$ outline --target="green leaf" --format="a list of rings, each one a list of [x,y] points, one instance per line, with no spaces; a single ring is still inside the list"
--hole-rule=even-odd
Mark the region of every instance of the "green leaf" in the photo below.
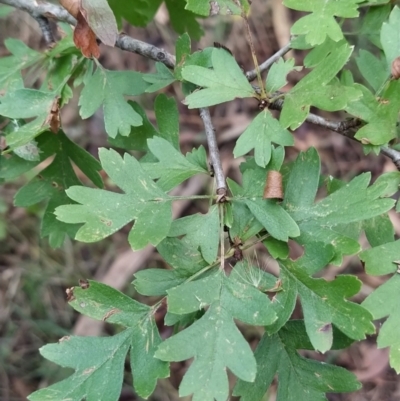
[[[219,234],[220,226],[218,206],[215,205],[210,208],[208,213],[203,215],[199,213],[181,218],[174,221],[168,234],[169,237],[176,237],[184,235],[186,236],[186,241],[193,244],[197,247],[199,247],[204,260],[210,264],[214,262],[217,258],[217,254],[219,246]]]
[[[112,401],[119,399],[122,387],[124,361],[129,348],[129,330],[112,337],[78,337],[74,336],[63,339],[57,344],[48,344],[40,349],[41,356],[61,366],[75,369],[75,373],[67,379],[35,392],[27,398],[31,401],[39,401],[67,399],[73,401],[80,401],[89,397],[93,399],[106,399]]]
[[[365,79],[371,86],[376,93],[388,77],[386,65],[386,60],[377,58],[371,53],[366,50],[360,49],[359,55],[356,59],[357,66]]]
[[[362,305],[370,311],[375,319],[381,319],[387,316],[387,319],[380,328],[377,341],[378,348],[390,347],[390,366],[395,369],[397,373],[400,373],[400,340],[398,334],[398,329],[400,321],[400,298],[399,294],[400,278],[399,274],[395,273],[391,278],[379,287],[366,298]],[[398,240],[397,249],[400,250],[400,244]],[[400,259],[400,253],[398,250],[397,255]],[[377,270],[374,269],[374,274],[377,274]],[[371,265],[371,260],[367,262]]]
[[[14,90],[23,88],[23,83],[21,74],[21,70],[27,69],[43,59],[43,55],[40,53],[30,48],[20,40],[8,38],[4,40],[5,47],[9,50],[12,55],[7,57],[2,57],[0,60],[0,86],[4,92],[2,93],[14,92]]]
[[[164,138],[176,148],[179,150],[179,117],[176,102],[173,98],[169,98],[164,94],[160,94],[155,98],[154,109],[157,123],[159,128],[157,130],[150,122],[144,110],[138,103],[129,101],[129,105],[133,108],[135,112],[141,116],[143,123],[137,127],[131,127],[130,132],[128,136],[123,136],[119,134],[114,138],[109,137],[108,140],[113,146],[120,147],[127,150],[132,150],[149,151],[147,144],[148,139],[157,136]]]
[[[196,164],[193,164],[169,143],[165,139],[158,137],[154,137],[148,140],[148,146],[151,152],[159,161],[158,163],[142,163],[142,168],[154,179],[158,179],[157,184],[160,188],[167,192],[189,178],[199,173],[208,174],[208,171],[201,168]]]
[[[105,129],[110,137],[115,138],[119,132],[122,136],[128,136],[132,126],[138,126],[142,124],[142,117],[124,100],[124,95],[135,96],[144,93],[148,85],[142,78],[142,74],[134,71],[109,71],[98,66],[94,74],[88,77],[86,81],[79,100],[81,118],[85,119],[93,115],[102,104],[103,108],[105,123]]]
[[[389,15],[391,11],[391,4],[386,4],[381,6],[369,7],[365,15],[362,20],[362,26],[361,24],[360,34],[365,36],[376,46],[381,49],[382,45],[380,39],[382,24],[388,20]],[[385,0],[383,3],[387,2]]]
[[[86,12],[85,14],[85,18],[89,26],[100,40],[105,44],[109,46],[114,46],[118,35],[118,30],[115,17],[107,1],[108,0],[82,0],[81,5]]]
[[[157,246],[157,250],[165,261],[172,267],[180,270],[179,274],[185,277],[189,277],[209,265],[204,259],[199,249],[198,244],[190,242],[185,235],[182,240],[172,237],[167,237]]]
[[[156,69],[157,73],[151,74],[143,74],[142,77],[143,80],[151,85],[146,88],[146,93],[150,93],[155,92],[163,88],[168,86],[176,80],[176,79],[172,71],[162,63],[156,61]]]
[[[1,99],[0,108],[0,115],[15,119],[35,118],[34,120],[24,125],[20,125],[15,131],[7,135],[7,144],[11,150],[27,144],[43,132],[49,129],[49,121],[47,121],[57,94],[53,92],[46,92],[30,89],[18,89],[9,93]]]
[[[391,273],[396,272],[398,268],[398,264],[400,260],[400,240],[384,244],[361,252],[359,256],[361,260],[365,263],[365,268],[368,274],[375,275],[382,275]]]
[[[126,20],[131,24],[135,26],[145,27],[148,23],[152,21],[159,7],[163,0],[136,0],[135,7],[132,7],[131,0],[107,0],[116,17],[119,27],[123,26],[122,25],[122,19]]]
[[[85,223],[77,232],[76,239],[85,242],[93,242],[98,241],[112,234],[133,220],[135,220],[135,224],[129,235],[129,242],[133,249],[140,249],[150,242],[154,245],[158,244],[168,233],[172,218],[171,213],[170,197],[164,193],[143,170],[139,162],[132,156],[125,154],[123,159],[115,150],[100,149],[99,156],[103,168],[113,182],[123,190],[123,194],[107,191],[73,186],[66,191],[69,197],[81,205],[70,205],[58,207],[55,212],[58,219],[68,223]],[[157,222],[147,225],[146,221]]]
[[[68,398],[74,401],[80,401],[84,399],[106,399],[112,401],[119,399],[122,385],[125,357],[130,348],[130,358],[135,390],[140,396],[147,398],[154,390],[158,378],[163,378],[169,375],[168,364],[154,358],[154,353],[161,340],[153,317],[151,308],[132,299],[107,285],[91,281],[79,286],[70,290],[70,305],[79,312],[92,318],[124,326],[125,330],[115,336],[102,338],[84,337],[69,337],[65,338],[57,344],[47,345],[41,351],[45,357],[62,366],[75,368],[75,373],[65,380],[42,390],[37,391],[29,397],[31,401],[62,399]]]
[[[143,295],[150,296],[165,296],[168,289],[175,287],[183,283],[187,276],[178,270],[151,269],[147,269],[138,272],[134,274],[135,279],[133,283],[135,287],[136,291]]]
[[[186,4],[186,0],[166,0],[165,3],[170,17],[170,21],[173,28],[178,34],[184,34],[186,31],[193,39],[198,40],[203,36],[204,32],[200,25],[196,19],[196,15],[188,10],[185,9]]]
[[[400,52],[400,8],[396,5],[391,12],[389,18],[389,22],[384,22],[381,29],[381,33],[380,37],[383,49],[386,57],[387,65],[387,72],[390,72],[392,62],[395,58],[399,56]]]
[[[328,37],[323,43],[316,46],[308,53],[304,60],[304,66],[307,68],[312,68],[319,64],[322,61],[333,51],[339,46],[341,46],[347,42],[344,39],[338,42],[334,41]]]
[[[197,108],[204,107],[226,102],[236,98],[255,97],[255,92],[232,55],[223,49],[214,48],[212,54],[212,61],[213,69],[210,69],[195,65],[191,65],[185,66],[182,70],[182,77],[186,80],[204,88],[196,91],[186,97],[185,102],[189,108]]]
[[[393,225],[388,215],[384,214],[370,219],[363,222],[363,228],[365,231],[366,236],[370,245],[374,247],[394,241],[394,236],[395,234]]]
[[[276,240],[276,239],[272,237],[268,237],[267,239],[263,241],[263,243],[266,247],[270,255],[275,259],[286,259],[289,255],[289,248],[287,242]]]
[[[333,245],[339,258],[344,254],[353,254],[360,250],[358,239],[361,228],[360,222],[380,215],[385,213],[393,207],[393,200],[380,198],[385,195],[387,184],[374,185],[368,188],[370,174],[363,174],[355,178],[350,182],[315,204],[314,201],[318,187],[320,171],[320,162],[316,150],[312,148],[306,152],[300,154],[291,169],[285,184],[285,198],[283,206],[299,226],[301,235],[295,240],[303,245],[309,245],[310,249],[316,241]]]
[[[354,102],[350,103],[346,106],[346,111],[367,123],[357,131],[355,137],[365,144],[378,145],[384,145],[397,136],[396,126],[398,113],[400,109],[400,100],[397,95],[400,89],[400,82],[395,80],[389,83],[380,98],[376,98],[373,94],[364,87],[360,85],[355,85],[360,89],[363,94],[362,98]]]
[[[350,302],[345,299],[354,296],[359,292],[362,283],[355,276],[337,276],[335,280],[328,282],[324,279],[316,279],[312,278],[295,262],[287,260],[280,262],[282,282],[282,286],[288,285],[288,290],[297,292],[300,297],[305,321],[306,330],[314,349],[323,353],[330,349],[332,345],[332,324],[349,337],[358,340],[364,339],[366,334],[371,334],[375,332],[375,328],[371,321],[372,317],[369,312],[357,304]]]
[[[52,162],[44,168],[30,181],[17,192],[14,201],[15,205],[21,207],[28,207],[44,200],[48,201],[44,214],[41,227],[41,237],[49,236],[50,245],[55,248],[62,245],[65,235],[74,236],[78,227],[65,224],[57,220],[54,215],[55,208],[63,204],[71,203],[64,191],[72,185],[82,185],[75,173],[72,162],[98,187],[103,187],[102,179],[98,172],[101,168],[100,163],[88,153],[70,140],[63,132],[59,131],[57,135],[47,132],[37,137],[37,146],[39,150],[39,161],[29,161],[23,160],[16,156],[7,159],[1,169],[0,176],[13,178],[39,165],[50,156],[54,156]]]
[[[186,329],[170,338],[161,344],[156,353],[157,358],[168,361],[179,361],[195,357],[194,361],[185,375],[179,389],[180,396],[185,396],[193,393],[193,401],[225,401],[228,397],[228,380],[226,368],[230,369],[235,375],[246,381],[253,381],[256,374],[256,368],[255,361],[248,343],[242,336],[234,323],[233,317],[250,324],[261,325],[271,323],[275,318],[268,297],[260,292],[244,280],[239,263],[228,278],[219,270],[211,275],[197,281],[185,283],[180,286],[168,291],[168,312],[184,314],[201,309],[207,304],[211,304],[204,316]]]
[[[283,4],[287,7],[300,11],[307,11],[312,13],[301,18],[292,25],[291,32],[294,35],[305,35],[305,39],[310,45],[314,46],[323,43],[327,36],[336,42],[340,41],[343,37],[342,29],[334,17],[353,18],[359,16],[358,8],[358,4],[365,0],[304,0],[300,1],[296,0],[284,0]]]
[[[241,15],[243,12],[247,14],[250,8],[249,0],[241,0],[237,1],[233,0],[218,0],[214,1],[212,0],[188,0],[186,8],[196,14],[206,16],[219,14],[236,15]]]
[[[310,110],[310,106],[314,106],[327,111],[335,111],[343,109],[349,102],[357,99],[361,96],[361,92],[355,88],[341,85],[338,81],[334,79],[336,75],[342,68],[348,60],[352,52],[353,48],[349,46],[345,43],[334,50],[286,94],[283,108],[280,117],[280,121],[283,127],[298,128],[305,120]]]
[[[327,400],[324,393],[354,391],[360,388],[360,384],[354,375],[343,368],[304,358],[298,354],[297,349],[311,349],[305,334],[304,325],[298,321],[291,321],[284,328],[274,335],[265,334],[258,345],[255,354],[257,365],[257,375],[254,383],[249,383],[239,379],[233,391],[233,395],[241,397],[240,401],[261,401],[277,373],[278,377],[278,384],[277,401],[294,401],[298,400],[317,401]]]
[[[287,84],[287,76],[290,72],[295,71],[300,71],[303,67],[295,67],[295,60],[292,58],[286,61],[282,57],[278,61],[273,64],[268,72],[268,75],[266,81],[266,88],[267,92],[272,93],[279,90]]]
[[[264,167],[269,163],[271,156],[271,143],[273,142],[283,146],[292,146],[294,143],[293,136],[287,130],[282,127],[278,120],[276,120],[268,110],[264,110],[257,115],[246,129],[241,135],[237,141],[234,150],[234,157],[236,158],[245,154],[254,148],[255,160],[260,167]]]
[[[287,242],[289,237],[294,238],[300,235],[299,227],[289,214],[275,201],[269,200],[253,199],[244,200],[246,205],[252,213],[268,232],[275,239]]]

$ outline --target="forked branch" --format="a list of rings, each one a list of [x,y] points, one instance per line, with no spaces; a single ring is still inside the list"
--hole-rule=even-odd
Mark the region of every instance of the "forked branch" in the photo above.
[[[37,3],[31,0],[0,0],[0,3],[6,4],[15,8],[25,11],[36,19],[42,17],[65,22],[75,25],[76,21],[63,7],[53,4],[45,2]],[[115,45],[123,50],[136,53],[150,59],[161,62],[169,68],[174,68],[175,64],[175,57],[171,54],[160,48],[133,38],[124,34],[120,34]],[[220,159],[218,163],[215,159],[219,158],[218,146],[216,147],[215,133],[207,110],[200,113],[204,122],[211,122],[206,128],[207,140],[211,139],[212,143],[208,143],[210,151],[210,155],[213,165],[217,182],[217,189],[221,188],[222,192],[226,191],[225,179],[222,171]],[[332,122],[316,115],[310,113],[306,120],[313,124],[324,127],[348,137],[354,139],[354,135],[360,125],[359,120],[350,120],[352,126],[349,126],[349,121]],[[277,60],[290,50],[290,43],[289,43],[260,65],[260,71],[265,71]],[[400,152],[386,146],[382,146],[381,151],[384,155],[391,159],[399,171],[400,169]],[[283,100],[280,99],[273,103],[271,107],[277,110],[281,110],[283,105]],[[254,79],[257,74],[255,70],[246,72],[246,76],[250,81]],[[215,148],[217,152],[211,151]]]

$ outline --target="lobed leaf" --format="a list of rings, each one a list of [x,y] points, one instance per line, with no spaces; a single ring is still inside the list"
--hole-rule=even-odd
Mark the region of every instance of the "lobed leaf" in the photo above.
[[[277,333],[272,335],[265,334],[258,345],[255,354],[257,365],[257,375],[253,384],[239,379],[233,391],[233,395],[240,396],[240,401],[261,401],[277,373],[278,377],[278,384],[277,401],[294,401],[305,398],[309,401],[321,401],[326,400],[325,393],[354,391],[360,388],[360,384],[352,373],[343,368],[304,358],[297,353],[297,348],[310,349],[302,321],[291,321],[281,330]]]
[[[312,13],[301,18],[292,25],[291,32],[294,35],[305,35],[305,39],[310,45],[314,46],[323,43],[327,36],[336,42],[343,38],[342,29],[334,17],[353,18],[359,16],[358,8],[358,4],[365,0],[284,0],[283,4],[287,7],[300,11],[307,11]]]
[[[186,80],[204,88],[196,91],[186,97],[185,102],[189,108],[196,108],[205,107],[229,101],[236,98],[255,97],[255,92],[242,71],[233,57],[230,53],[223,49],[215,48],[212,52],[212,62],[213,70],[196,65],[189,65],[182,68],[182,77]]]

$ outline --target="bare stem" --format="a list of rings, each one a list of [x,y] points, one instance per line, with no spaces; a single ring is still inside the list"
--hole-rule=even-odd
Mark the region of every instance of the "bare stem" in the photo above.
[[[315,114],[309,113],[306,119],[306,121],[318,126],[324,127],[330,130],[338,133],[348,138],[359,142],[354,136],[357,131],[361,126],[362,124],[361,120],[354,118],[349,120],[343,121],[333,121],[327,120]],[[400,152],[396,150],[386,146],[381,146],[381,153],[392,160],[392,161],[400,172]],[[281,110],[284,102],[283,99],[279,99],[271,104],[270,109]]]
[[[2,3],[27,12],[41,24],[43,19],[53,19],[75,25],[76,21],[63,7],[46,2],[42,2],[38,3],[31,0],[0,0],[0,3]],[[161,62],[170,68],[174,68],[175,64],[175,57],[164,50],[147,43],[132,38],[124,34],[120,34],[115,45],[123,50],[136,53],[153,60]],[[208,109],[201,109],[200,114],[204,122],[205,126],[211,161],[215,172],[217,187],[217,193],[225,197],[226,191],[225,179],[222,168],[214,131]],[[310,113],[307,117],[306,121],[319,126],[325,127],[349,138],[354,139],[354,135],[361,123],[358,119],[346,121],[333,122],[316,115]],[[260,73],[266,70],[276,61],[290,50],[291,43],[289,43],[281,49],[259,66]],[[384,155],[391,159],[399,171],[400,169],[400,152],[386,146],[382,146],[381,151]],[[283,99],[278,99],[269,106],[273,109],[281,110],[283,106]],[[246,76],[250,82],[257,77],[257,70],[255,69],[246,73]],[[51,38],[45,38],[46,41]]]
[[[210,114],[208,108],[200,108],[200,117],[202,118],[205,129],[206,136],[209,149],[210,158],[214,171],[217,190],[217,194],[219,195],[219,199],[217,201],[221,202],[225,200],[226,192],[226,186],[225,177],[223,171],[218,147],[215,134],[215,130],[212,123]]]
[[[268,70],[274,62],[287,53],[291,48],[291,42],[289,42],[289,43],[279,50],[273,55],[261,64],[259,66],[259,71],[262,72]],[[249,81],[253,81],[257,76],[257,70],[256,68],[252,70],[245,73],[246,76]]]
[[[45,17],[39,16],[34,18],[38,21],[38,23],[43,35],[43,37],[45,41],[48,46],[54,43],[55,43],[55,41],[49,22],[47,18]]]

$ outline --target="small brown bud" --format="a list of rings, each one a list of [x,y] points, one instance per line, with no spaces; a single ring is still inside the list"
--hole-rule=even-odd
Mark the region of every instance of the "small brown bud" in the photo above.
[[[274,199],[283,200],[284,194],[283,195],[282,177],[281,173],[279,171],[269,170],[267,176],[266,184],[265,186],[263,198],[266,199]]]
[[[400,77],[400,56],[396,58],[395,58],[393,62],[392,61],[391,69],[391,73],[394,79],[399,79]]]

